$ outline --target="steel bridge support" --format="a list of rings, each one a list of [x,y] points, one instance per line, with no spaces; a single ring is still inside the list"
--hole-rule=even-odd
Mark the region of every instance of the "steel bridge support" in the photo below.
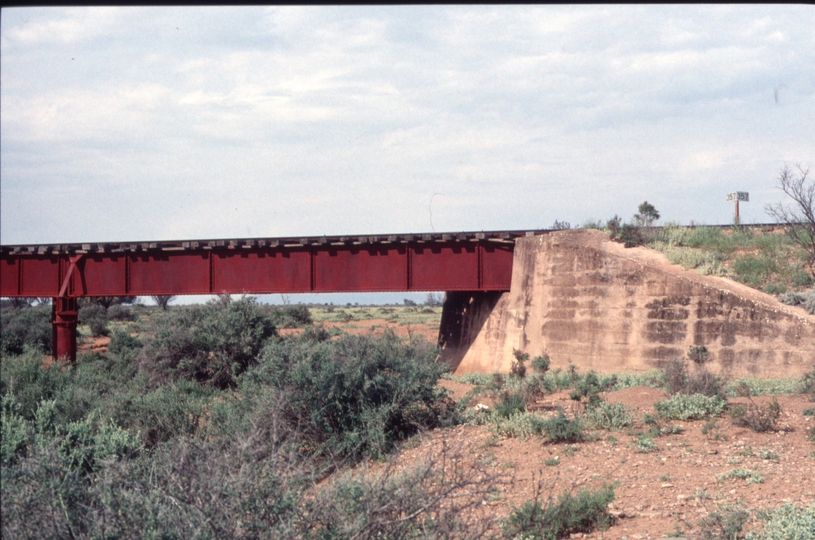
[[[51,323],[52,321],[52,343],[53,357],[55,361],[70,361],[72,364],[76,362],[77,346],[77,322],[78,318],[77,303],[77,297],[53,297]]]

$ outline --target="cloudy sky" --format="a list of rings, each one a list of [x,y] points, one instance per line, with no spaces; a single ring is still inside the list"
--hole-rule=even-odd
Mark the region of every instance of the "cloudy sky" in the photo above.
[[[724,200],[728,191],[749,191],[751,201],[741,206],[743,222],[767,222],[764,204],[782,199],[773,182],[784,163],[815,165],[815,11],[809,6],[625,6],[243,7],[19,8],[3,9],[0,48],[0,242],[10,244],[548,228],[556,219],[578,225],[590,219],[630,218],[644,199],[655,205],[665,220],[714,224],[732,221],[732,205]]]

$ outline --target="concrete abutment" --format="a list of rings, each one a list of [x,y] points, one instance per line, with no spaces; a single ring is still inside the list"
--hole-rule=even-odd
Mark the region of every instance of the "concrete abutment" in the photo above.
[[[461,292],[447,293],[440,331],[441,356],[458,372],[509,372],[514,350],[525,352],[532,357],[547,352],[554,368],[567,368],[571,363],[583,371],[593,369],[600,372],[649,371],[685,355],[691,345],[705,346],[709,352],[709,368],[736,376],[798,376],[815,366],[815,317],[802,309],[781,304],[776,298],[725,278],[704,276],[671,264],[662,254],[642,247],[626,249],[597,230],[572,230],[516,240],[511,288],[509,292]]]

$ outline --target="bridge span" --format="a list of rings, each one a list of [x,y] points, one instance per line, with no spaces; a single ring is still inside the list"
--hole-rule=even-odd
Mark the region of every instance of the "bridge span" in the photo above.
[[[0,297],[53,297],[54,358],[76,359],[77,298],[84,296],[121,296],[241,293],[257,294],[319,292],[474,291],[509,291],[511,282],[514,242],[516,238],[544,234],[547,230],[364,235],[138,242],[18,245],[0,245]]]

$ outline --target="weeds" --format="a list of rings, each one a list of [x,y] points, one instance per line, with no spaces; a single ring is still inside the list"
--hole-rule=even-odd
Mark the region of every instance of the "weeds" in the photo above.
[[[609,403],[604,401],[588,410],[587,417],[590,423],[597,428],[611,430],[618,430],[633,424],[634,417],[630,408],[621,403]]]
[[[668,364],[665,370],[665,379],[667,390],[672,394],[681,394],[690,395],[699,394],[707,396],[724,398],[725,394],[724,387],[725,382],[722,377],[713,374],[703,367],[697,367],[693,373],[689,371],[687,361],[675,360]],[[694,357],[705,358],[697,349]]]
[[[508,538],[525,538],[547,540],[565,538],[576,533],[588,533],[598,529],[605,529],[613,522],[607,507],[614,499],[614,487],[606,484],[595,491],[586,489],[575,495],[565,492],[560,495],[556,502],[550,497],[543,502],[541,485],[539,481],[534,499],[513,510],[503,525],[504,536]]]
[[[749,518],[749,514],[746,510],[726,505],[722,505],[719,512],[711,512],[699,522],[704,540],[739,540],[743,538],[742,531]]]
[[[659,401],[654,404],[655,408],[660,415],[667,419],[686,420],[698,420],[712,416],[718,415],[725,407],[726,401],[719,396],[711,397],[700,394],[687,395],[681,394],[677,394],[666,400]]]
[[[738,468],[732,469],[725,474],[717,475],[717,481],[721,483],[726,479],[745,479],[747,484],[759,483],[763,483],[764,479],[759,473],[743,467]]]
[[[781,408],[774,396],[771,402],[765,405],[756,404],[753,400],[748,387],[745,385],[740,388],[740,393],[749,399],[749,404],[738,404],[732,405],[728,411],[735,425],[748,427],[758,432],[777,431],[777,422],[781,413]]]

